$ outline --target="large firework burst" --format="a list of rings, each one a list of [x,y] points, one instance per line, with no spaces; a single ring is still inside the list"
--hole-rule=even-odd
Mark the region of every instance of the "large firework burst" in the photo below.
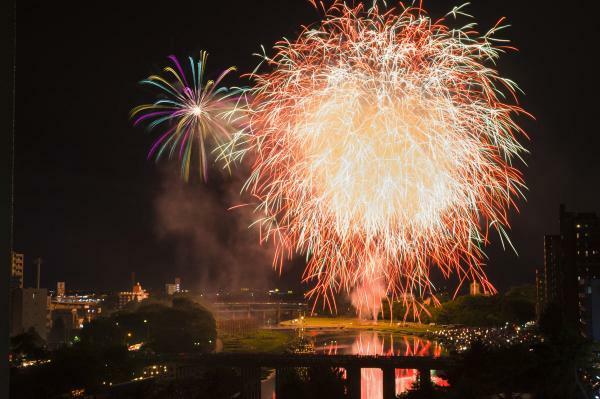
[[[181,165],[181,172],[186,181],[189,177],[190,165],[196,146],[200,170],[205,181],[207,180],[207,166],[210,152],[213,151],[208,147],[218,148],[230,139],[239,124],[244,113],[238,96],[243,90],[236,88],[231,89],[219,86],[226,75],[236,69],[231,67],[222,72],[215,81],[211,80],[205,81],[206,62],[208,54],[202,50],[199,61],[189,58],[189,67],[190,73],[186,75],[178,59],[174,56],[168,56],[174,65],[163,68],[167,76],[152,75],[140,83],[159,89],[160,95],[158,100],[153,103],[137,106],[131,112],[135,125],[145,121],[151,121],[148,126],[150,130],[166,124],[164,131],[154,143],[149,152],[148,157],[156,156],[157,161],[167,149],[170,159],[177,152]]]
[[[324,303],[334,306],[333,293],[358,289],[362,293],[374,280],[383,285],[383,293],[393,299],[401,299],[418,311],[418,299],[434,291],[429,277],[431,268],[438,268],[447,277],[454,273],[461,279],[480,281],[486,291],[495,291],[483,272],[483,247],[488,243],[489,231],[494,229],[506,243],[507,213],[524,189],[522,175],[512,164],[525,151],[516,138],[526,135],[514,121],[515,115],[525,112],[516,104],[516,85],[493,69],[494,62],[506,48],[492,36],[502,26],[498,25],[485,34],[476,33],[473,23],[459,29],[450,29],[444,19],[433,21],[421,7],[399,7],[384,11],[376,7],[352,6],[336,1],[319,24],[304,28],[296,38],[276,43],[274,56],[263,56],[269,70],[252,74],[255,85],[251,91],[251,112],[248,129],[237,135],[235,142],[245,144],[240,152],[230,151],[231,157],[240,157],[250,151],[256,155],[246,189],[258,199],[262,238],[276,242],[276,267],[295,252],[305,254],[308,261],[304,277],[315,284],[309,295],[324,298]],[[460,6],[451,12],[455,16],[462,13]]]

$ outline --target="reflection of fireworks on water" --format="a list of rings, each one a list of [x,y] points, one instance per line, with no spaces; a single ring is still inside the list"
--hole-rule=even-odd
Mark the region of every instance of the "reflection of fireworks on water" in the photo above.
[[[345,346],[336,340],[331,339],[318,348],[318,353],[330,355],[349,354],[387,356],[427,356],[438,357],[442,355],[442,348],[438,343],[417,337],[402,336],[395,341],[393,333],[387,336],[372,332],[360,332],[359,335],[351,345]],[[383,398],[383,372],[379,369],[372,369],[362,368],[361,373],[361,398]],[[395,369],[395,377],[396,395],[405,392],[411,388],[417,379],[418,373],[413,369]],[[448,386],[448,381],[434,374],[431,381],[438,386]]]
[[[442,350],[440,346],[429,341],[416,337],[402,337],[403,342],[400,350],[394,350],[394,339],[392,334],[390,338],[389,346],[386,345],[385,339],[380,339],[378,333],[361,333],[353,345],[352,350],[352,354],[368,355],[391,356],[427,356],[440,357]],[[381,369],[376,369],[366,368],[361,370],[361,397],[365,399],[373,399],[383,398],[383,373]],[[400,394],[409,390],[417,380],[417,371],[413,369],[395,369],[395,376],[396,394]],[[442,386],[447,386],[447,381],[437,376],[432,376],[432,381],[435,385]]]
[[[449,29],[443,20],[433,21],[420,7],[382,12],[379,8],[352,7],[336,1],[321,24],[304,29],[296,39],[277,43],[275,56],[264,58],[271,71],[255,75],[249,126],[227,147],[229,162],[251,152],[257,154],[246,188],[259,201],[258,211],[264,216],[260,221],[263,240],[273,239],[276,244],[275,264],[281,269],[283,260],[300,251],[309,258],[304,277],[316,284],[310,295],[324,298],[324,303],[334,307],[333,294],[340,291],[350,292],[354,287],[367,287],[372,281],[383,278],[383,294],[403,301],[418,313],[419,305],[410,298],[423,297],[434,290],[429,278],[430,267],[438,267],[446,277],[456,273],[462,283],[465,279],[479,280],[486,291],[495,291],[482,270],[483,246],[488,243],[489,229],[497,230],[502,241],[506,242],[507,212],[524,187],[521,174],[511,163],[525,151],[515,137],[523,133],[512,117],[525,111],[503,99],[514,98],[515,85],[490,67],[504,50],[492,36],[500,25],[483,35],[474,32],[472,24],[460,29]],[[462,14],[461,8],[455,8],[452,15]]]

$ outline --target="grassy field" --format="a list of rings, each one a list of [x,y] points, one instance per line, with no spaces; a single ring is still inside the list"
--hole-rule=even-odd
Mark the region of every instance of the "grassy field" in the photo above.
[[[251,352],[274,353],[281,353],[288,347],[293,338],[293,334],[289,332],[277,330],[258,330],[241,335],[222,334],[218,337],[222,340],[224,352]]]
[[[422,335],[444,328],[440,326],[408,322],[395,322],[391,323],[387,320],[380,320],[375,323],[371,321],[362,321],[356,318],[342,317],[307,317],[302,320],[294,321],[285,321],[280,323],[280,327],[332,330],[336,329],[341,330],[351,330],[374,331],[411,335]],[[286,350],[294,339],[295,335],[292,331],[259,329],[245,334],[219,334],[223,347],[223,352],[247,352],[280,353]]]
[[[442,326],[424,324],[409,322],[391,322],[388,320],[380,320],[376,322],[360,320],[356,318],[340,317],[307,317],[302,320],[294,321],[287,321],[280,323],[280,326],[291,327],[295,328],[302,327],[310,329],[338,329],[359,330],[389,332],[402,334],[415,335],[423,334],[429,332],[440,330]]]

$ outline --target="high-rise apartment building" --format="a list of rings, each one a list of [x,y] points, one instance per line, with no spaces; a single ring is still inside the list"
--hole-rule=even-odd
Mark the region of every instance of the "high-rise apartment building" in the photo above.
[[[536,295],[536,316],[538,320],[541,316],[542,312],[543,312],[546,305],[546,299],[545,277],[544,266],[536,268],[535,273]]]
[[[559,213],[560,223],[560,235],[546,235],[544,242],[544,266],[543,273],[537,273],[544,280],[538,283],[538,287],[542,286],[544,290],[543,296],[538,299],[538,306],[545,306],[550,303],[557,303],[564,312],[567,319],[574,325],[578,326],[584,336],[600,341],[600,307],[594,304],[600,303],[599,297],[600,293],[600,219],[595,213],[585,212],[568,212],[565,206],[561,204]]]
[[[560,268],[561,246],[561,235],[546,235],[544,238],[544,268],[543,272],[544,278],[544,294],[545,304],[562,300],[562,295],[563,283],[562,272]]]
[[[11,256],[11,288],[23,288],[24,266],[24,254],[12,251]]]

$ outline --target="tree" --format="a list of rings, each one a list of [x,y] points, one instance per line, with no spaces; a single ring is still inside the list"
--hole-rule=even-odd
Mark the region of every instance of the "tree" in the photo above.
[[[503,297],[501,303],[501,311],[502,317],[505,321],[515,323],[522,323],[536,319],[535,318],[536,292],[534,285],[524,285],[509,289]]]
[[[544,341],[535,348],[536,355],[543,360],[544,369],[540,371],[537,379],[539,383],[538,390],[542,397],[553,399],[563,398],[567,399],[576,397],[577,393],[584,393],[585,391],[579,379],[578,371],[589,366],[591,362],[591,343],[583,338],[577,330],[576,326],[572,325],[565,317],[563,308],[558,303],[550,303],[543,312],[540,318],[539,325],[540,333],[545,337]]]
[[[34,327],[30,327],[27,331],[11,338],[11,350],[13,353],[23,355],[30,358],[41,358],[45,356],[46,352],[44,346],[45,342],[36,331]]]
[[[479,327],[498,326],[507,323],[515,323],[520,324],[535,319],[535,292],[532,286],[513,287],[505,295],[483,296],[460,296],[452,300],[442,303],[441,307],[432,310],[432,320],[439,324],[459,324],[467,326]]]
[[[105,348],[116,346],[127,346],[138,343],[144,343],[144,347],[149,348],[158,353],[207,352],[213,351],[216,343],[216,322],[210,311],[198,304],[186,298],[176,298],[171,306],[161,302],[151,302],[143,303],[131,310],[126,310],[114,313],[108,318],[99,318],[85,325],[80,335],[82,344]]]
[[[173,353],[213,351],[216,340],[216,321],[208,310],[196,303],[186,299],[178,299],[173,301],[172,307],[168,303],[144,302],[128,310],[116,312],[107,317],[100,317],[85,325],[79,334],[80,340],[71,346],[65,346],[52,353],[51,363],[42,366],[15,371],[11,383],[11,394],[16,398],[30,398],[55,397],[76,388],[84,388],[88,391],[93,392],[105,386],[103,382],[116,384],[128,381],[142,369],[146,359],[142,356],[135,356],[128,349],[128,345],[141,342],[159,353]],[[39,337],[31,331],[13,339],[14,350],[28,352],[37,347],[34,343],[39,341]],[[223,385],[218,384],[211,391],[214,395],[202,396],[206,390],[200,389],[201,397],[231,397],[230,386],[223,390]],[[202,380],[202,386],[209,386],[211,379]]]
[[[198,304],[186,298],[175,298],[172,307],[159,304],[153,304],[146,306],[141,306],[136,313],[137,320],[132,329],[132,335],[148,335],[147,346],[159,353],[202,352],[213,351],[216,343],[216,322],[210,311]],[[139,328],[143,328],[141,334]]]
[[[445,303],[438,309],[434,313],[434,319],[437,324],[459,324],[469,326],[490,326],[499,325],[503,323],[499,310],[499,298],[496,296],[460,296],[453,300]]]

